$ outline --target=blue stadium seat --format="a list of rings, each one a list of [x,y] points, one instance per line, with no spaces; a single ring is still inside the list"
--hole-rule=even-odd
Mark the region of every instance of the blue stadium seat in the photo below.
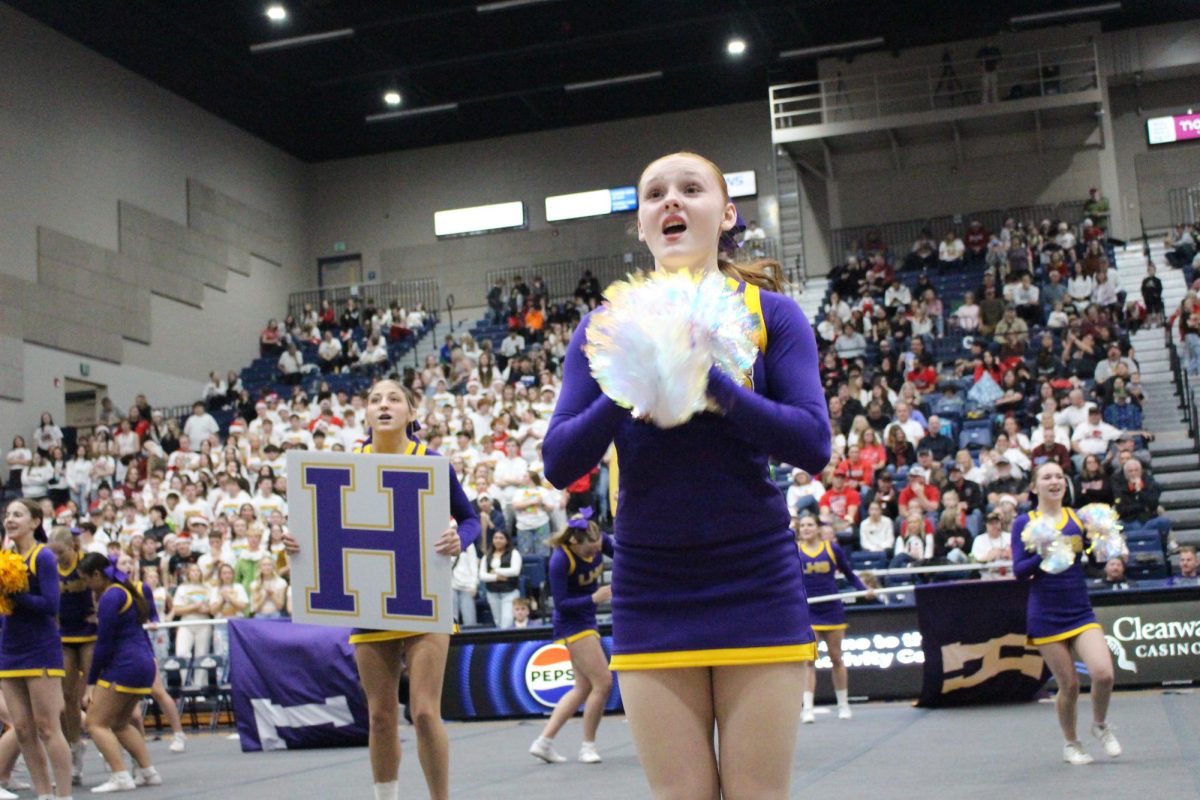
[[[883,569],[887,568],[889,562],[889,558],[887,554],[882,552],[866,551],[859,550],[851,553],[850,556],[851,567],[856,571]]]
[[[969,420],[964,423],[963,429],[959,435],[959,448],[977,449],[992,446],[993,440],[990,424],[986,427],[966,427],[974,420]]]

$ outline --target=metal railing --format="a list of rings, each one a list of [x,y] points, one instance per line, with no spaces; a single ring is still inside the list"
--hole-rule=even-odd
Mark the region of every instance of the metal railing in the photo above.
[[[773,130],[836,122],[869,120],[900,114],[979,105],[1033,97],[1071,94],[1098,89],[1099,72],[1097,54],[1093,42],[1000,55],[994,72],[985,71],[983,59],[944,60],[940,63],[864,74],[839,75],[827,79],[775,85],[769,89]]]
[[[1006,219],[1011,218],[1021,225],[1031,222],[1035,224],[1047,218],[1053,222],[1064,221],[1075,224],[1083,220],[1083,200],[969,212],[953,216],[945,215],[887,223],[847,227],[831,230],[829,235],[830,257],[834,265],[840,263],[855,242],[861,245],[870,238],[878,239],[894,251],[904,254],[925,228],[929,230],[935,243],[951,230],[962,233],[969,221],[979,220],[987,230],[995,232],[1001,229]]]
[[[349,298],[354,298],[360,307],[369,299],[378,307],[385,308],[395,301],[403,308],[412,310],[419,302],[431,313],[441,307],[441,288],[439,278],[422,278],[396,282],[361,284],[315,289],[290,293],[288,300],[288,312],[299,317],[307,303],[318,309],[322,301],[329,300],[339,312]]]
[[[1170,221],[1174,225],[1200,221],[1200,184],[1190,186],[1173,188],[1168,191],[1168,199],[1170,211]]]
[[[1183,419],[1193,443],[1200,442],[1200,419],[1198,419],[1198,408],[1194,392],[1193,379],[1188,373],[1186,366],[1179,354],[1173,335],[1174,326],[1167,323],[1164,327],[1164,335],[1166,347],[1169,355],[1169,362],[1177,392],[1182,403],[1182,411]]]
[[[515,267],[487,271],[485,293],[499,280],[503,280],[506,286],[511,286],[515,278],[522,278],[530,287],[534,277],[541,277],[547,289],[551,303],[563,302],[573,297],[585,272],[590,272],[600,285],[601,289],[635,271],[653,269],[653,259],[648,251],[640,248],[638,252],[532,264],[527,267]],[[735,261],[744,262],[760,258],[776,259],[779,251],[778,243],[771,238],[745,245],[735,253]]]

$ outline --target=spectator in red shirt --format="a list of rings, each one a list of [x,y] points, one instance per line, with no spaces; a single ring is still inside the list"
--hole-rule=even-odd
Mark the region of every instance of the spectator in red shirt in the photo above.
[[[964,240],[966,248],[966,257],[965,261],[967,267],[983,264],[986,259],[987,247],[990,235],[980,221],[974,219],[969,225]]]
[[[918,392],[924,395],[936,390],[939,375],[933,365],[933,359],[929,354],[924,354],[912,364],[914,368],[907,373],[906,377],[909,382],[913,383]]]
[[[846,476],[835,471],[832,478],[832,487],[826,490],[819,503],[819,512],[822,523],[831,525],[837,533],[852,532],[862,504],[861,497],[857,490],[846,486]]]
[[[899,503],[901,509],[909,509],[909,503],[915,500],[923,513],[938,512],[940,497],[940,491],[934,486],[928,483],[928,476],[924,468],[918,465],[911,468],[908,472],[908,485],[900,492]]]
[[[847,456],[837,467],[834,473],[842,476],[845,480],[845,485],[850,489],[857,491],[864,486],[869,486],[873,483],[874,463],[870,460],[863,458],[860,447],[852,444],[848,449]]]

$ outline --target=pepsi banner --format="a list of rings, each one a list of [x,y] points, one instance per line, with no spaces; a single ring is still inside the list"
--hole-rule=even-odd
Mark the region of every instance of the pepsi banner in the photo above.
[[[999,702],[1027,702],[1033,700],[1050,675],[1037,648],[1027,643],[1026,624],[1027,584],[1006,580],[1002,581],[967,581],[924,585],[916,590],[917,614],[923,642],[924,656],[923,684],[918,705],[922,707],[944,707]]]
[[[444,718],[457,720],[523,717],[548,715],[559,699],[574,686],[574,675],[567,647],[553,640],[550,627],[528,628],[516,635],[505,633],[456,636],[452,640],[444,686],[442,710]],[[607,712],[621,711],[621,702],[617,676],[614,675],[613,688],[605,708]],[[600,637],[606,657],[611,657],[611,635]]]
[[[449,633],[453,627],[449,559],[434,552],[434,542],[449,524],[450,467],[444,457],[332,453],[293,450],[286,456],[290,490],[289,525],[302,550],[290,559],[293,618],[301,623],[382,630]]]
[[[367,745],[367,710],[353,658],[352,648],[348,643],[349,630],[296,624],[283,620],[236,620],[229,623],[231,677],[234,713],[243,752]]]

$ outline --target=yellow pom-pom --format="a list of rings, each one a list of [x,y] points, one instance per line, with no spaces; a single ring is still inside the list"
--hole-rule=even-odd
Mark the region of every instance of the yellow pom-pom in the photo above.
[[[0,596],[0,616],[8,616],[12,614],[14,610],[14,604],[11,598],[7,596]]]
[[[10,551],[0,551],[0,594],[8,596],[20,592],[29,591],[29,572],[23,559],[17,553]]]

